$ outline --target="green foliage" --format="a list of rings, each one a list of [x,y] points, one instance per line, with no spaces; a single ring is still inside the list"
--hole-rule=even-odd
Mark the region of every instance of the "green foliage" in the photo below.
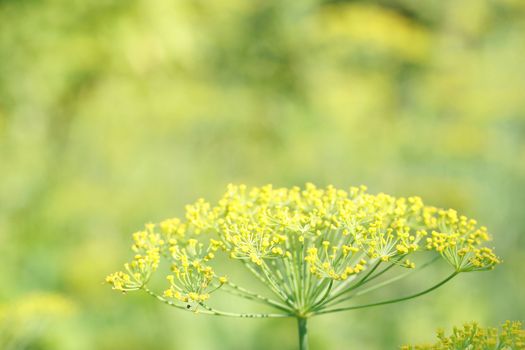
[[[30,346],[50,347],[50,339],[49,335],[53,333],[50,329],[59,322],[69,320],[74,313],[76,308],[74,304],[69,300],[60,295],[47,293],[49,294],[27,294],[22,297],[0,305],[0,348],[6,350],[24,349]]]

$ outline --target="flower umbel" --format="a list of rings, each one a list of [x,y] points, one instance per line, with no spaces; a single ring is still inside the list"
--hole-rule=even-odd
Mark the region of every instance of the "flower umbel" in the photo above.
[[[462,328],[454,327],[452,334],[447,337],[442,329],[437,332],[438,342],[432,345],[406,345],[401,347],[401,350],[447,350],[451,349],[496,350],[521,350],[525,349],[525,332],[520,321],[507,321],[501,326],[501,330],[497,328],[485,328],[481,327],[475,322],[465,324]]]
[[[225,194],[214,206],[200,198],[194,205],[187,205],[184,219],[175,218],[166,220],[157,225],[147,224],[145,229],[134,234],[132,249],[136,254],[133,260],[125,266],[125,270],[109,275],[106,280],[118,291],[143,290],[172,306],[208,314],[242,317],[297,317],[300,321],[300,329],[306,330],[305,319],[316,315],[397,302],[413,298],[432,291],[460,273],[493,269],[501,261],[490,248],[483,245],[490,239],[485,227],[451,209],[446,210],[424,205],[420,197],[397,198],[381,193],[374,195],[366,192],[366,187],[351,187],[347,192],[333,187],[320,188],[308,183],[304,188],[275,188],[271,186],[248,188],[243,185],[229,185]],[[362,305],[343,305],[348,301],[398,280],[439,260],[451,265],[451,275],[422,291],[400,298]],[[267,314],[234,313],[217,310],[208,304],[218,290],[268,305],[276,309],[279,313]],[[221,255],[244,267],[267,287],[272,297],[264,296],[248,290],[230,281],[218,269],[217,258]],[[148,283],[162,260],[166,262],[172,271],[167,277],[168,284],[163,294],[149,290]]]

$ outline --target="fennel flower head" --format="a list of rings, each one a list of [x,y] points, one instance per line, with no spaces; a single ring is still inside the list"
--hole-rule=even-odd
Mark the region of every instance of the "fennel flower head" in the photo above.
[[[490,238],[486,228],[451,209],[445,210],[425,205],[420,197],[397,198],[383,193],[369,194],[364,186],[351,188],[347,191],[330,186],[322,189],[308,183],[304,188],[275,188],[271,185],[249,188],[244,185],[229,185],[223,197],[213,205],[202,199],[187,207],[185,217],[168,219],[157,224],[146,224],[144,229],[133,234],[133,259],[124,265],[124,270],[109,275],[105,280],[116,290],[124,292],[142,290],[176,308],[207,314],[243,317],[288,317],[307,318],[315,315],[390,303],[409,299],[431,291],[462,272],[492,270],[501,260],[485,244]],[[346,305],[362,295],[394,282],[437,261],[443,261],[450,266],[451,274],[418,293],[399,298],[363,305],[356,304]],[[213,295],[220,291],[262,303],[274,308],[276,313],[238,313],[216,309],[213,305]],[[267,291],[260,294],[228,280],[228,264],[216,262],[220,254],[227,256],[229,263],[238,265],[246,269],[267,287]],[[164,291],[153,291],[148,284],[162,262],[168,266]]]
[[[484,350],[525,350],[525,332],[520,321],[507,321],[499,328],[481,327],[475,322],[467,323],[462,327],[454,327],[451,336],[446,336],[444,330],[438,330],[437,334],[438,340],[434,345],[406,345],[401,347],[401,350],[438,350],[461,349]]]

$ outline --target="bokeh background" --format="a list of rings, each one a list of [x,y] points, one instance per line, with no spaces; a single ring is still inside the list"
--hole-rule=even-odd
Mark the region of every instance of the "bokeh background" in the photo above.
[[[0,0],[0,349],[129,349],[294,349],[296,345],[295,320],[243,320],[216,318],[175,311],[143,295],[120,296],[102,283],[106,274],[119,268],[129,256],[130,234],[145,223],[183,214],[184,205],[198,198],[217,199],[228,183],[300,185],[306,182],[343,187],[366,183],[372,192],[422,196],[427,203],[456,209],[488,226],[503,262],[494,272],[465,274],[432,294],[405,303],[316,318],[310,323],[312,349],[394,349],[403,343],[430,341],[435,329],[474,320],[493,326],[506,319],[525,319],[525,15],[524,0],[377,0],[373,1],[187,0]],[[426,283],[429,276],[422,274],[411,283],[387,290],[384,295],[395,296]]]

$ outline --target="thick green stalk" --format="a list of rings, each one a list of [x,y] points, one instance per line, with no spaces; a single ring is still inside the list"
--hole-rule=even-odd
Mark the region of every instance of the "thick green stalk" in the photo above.
[[[307,318],[301,317],[297,317],[298,325],[299,345],[299,350],[308,350],[308,346],[307,325]]]

